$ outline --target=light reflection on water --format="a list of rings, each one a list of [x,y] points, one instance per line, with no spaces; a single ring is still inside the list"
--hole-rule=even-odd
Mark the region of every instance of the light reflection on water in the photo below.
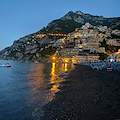
[[[73,68],[73,64],[63,63],[62,64],[58,63],[52,63],[51,73],[49,74],[51,74],[50,83],[50,84],[54,84],[53,85],[51,89],[50,89],[52,93],[52,91],[56,92],[60,90],[59,89],[60,83],[64,81],[64,79],[62,78],[57,77],[60,75],[58,74],[60,74],[67,71],[72,69]]]
[[[52,100],[53,100],[54,96],[55,93],[59,91],[59,89],[60,83],[64,81],[64,79],[62,78],[57,77],[63,72],[65,72],[73,68],[73,65],[66,63],[54,63],[54,62],[50,64],[45,64],[41,63],[33,64],[32,65],[30,72],[27,79],[28,79],[31,90],[32,90],[31,95],[32,97],[33,95],[34,99],[37,97],[39,97],[39,99],[43,99],[44,103],[48,102]],[[39,95],[40,94],[42,95]]]
[[[65,71],[69,70],[68,69],[68,65],[69,64],[65,63]]]
[[[59,78],[58,80],[57,76],[58,78],[58,73],[57,75],[56,70],[57,66],[56,63],[52,63],[51,76],[50,80],[50,84],[54,84],[53,85],[51,89],[50,89],[52,93],[52,91],[56,92],[60,90],[58,90],[59,84],[59,83],[63,81],[62,77],[61,79]]]
[[[59,89],[60,83],[65,80],[62,78],[57,77],[63,72],[70,70],[73,66],[72,64],[64,63],[66,64],[60,63],[35,63],[24,63],[12,61],[1,61],[1,63],[4,62],[4,63],[8,62],[13,66],[10,68],[0,68],[1,79],[0,80],[0,118],[13,120],[15,119],[19,120],[24,119],[31,119],[31,117],[35,118],[35,117],[40,115],[41,114],[40,111],[41,106],[42,106],[52,100],[53,100],[55,93],[60,90]]]
[[[60,85],[60,83],[64,81],[64,79],[63,78],[59,78],[58,75],[63,72],[66,72],[68,69],[68,64],[66,63],[61,65],[61,64],[56,63],[52,63],[51,75],[50,82],[52,84],[54,84],[50,90],[51,90],[52,93],[52,91],[56,92],[60,90],[58,89]]]
[[[45,82],[44,79],[44,75],[42,69],[44,68],[44,64],[40,63],[41,64],[32,64],[30,72],[27,78],[29,80],[30,86],[32,86],[33,93],[34,91],[35,93],[39,92],[40,85],[41,86],[46,83],[43,82]]]
[[[55,93],[59,91],[59,87],[61,82],[65,80],[62,78],[57,77],[63,72],[65,72],[72,69],[74,65],[70,64],[64,63],[66,64],[54,63],[54,62],[50,64],[45,64],[41,63],[33,64],[31,70],[32,71],[33,68],[35,72],[30,72],[28,76],[29,83],[30,81],[30,86],[33,92],[34,93],[30,95],[33,96],[34,99],[36,96],[35,94],[37,93],[37,96],[40,101],[41,98],[43,102],[42,104],[44,104],[45,104],[54,99],[54,97]],[[38,108],[37,106],[32,113],[32,115],[33,115],[35,119],[39,119],[39,116],[41,116],[41,104],[39,106],[38,104]],[[37,101],[36,99],[35,101]]]

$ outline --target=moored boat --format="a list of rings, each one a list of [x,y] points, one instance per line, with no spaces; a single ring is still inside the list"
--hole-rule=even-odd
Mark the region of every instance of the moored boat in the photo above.
[[[12,66],[8,63],[4,64],[0,64],[0,67],[10,67]]]

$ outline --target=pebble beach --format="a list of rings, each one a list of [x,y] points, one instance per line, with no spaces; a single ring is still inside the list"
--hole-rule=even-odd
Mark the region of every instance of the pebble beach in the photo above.
[[[42,120],[119,120],[120,118],[120,72],[118,71],[109,71],[109,72],[105,70],[100,71],[94,70],[91,67],[82,65],[76,65],[75,69],[69,73],[68,74],[65,79],[65,81],[61,83],[60,91],[55,95],[55,99],[53,100],[49,103],[45,105],[42,109],[44,111],[42,116],[41,117]]]

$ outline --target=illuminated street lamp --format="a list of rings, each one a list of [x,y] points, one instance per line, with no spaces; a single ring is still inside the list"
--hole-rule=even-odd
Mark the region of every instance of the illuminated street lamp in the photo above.
[[[54,55],[52,58],[54,61],[56,59]]]
[[[67,63],[68,61],[66,58],[65,62]]]

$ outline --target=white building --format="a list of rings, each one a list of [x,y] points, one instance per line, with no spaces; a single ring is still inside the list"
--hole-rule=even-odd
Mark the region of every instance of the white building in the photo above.
[[[120,43],[115,39],[109,39],[109,41],[108,39],[106,43],[111,46],[120,46]]]

